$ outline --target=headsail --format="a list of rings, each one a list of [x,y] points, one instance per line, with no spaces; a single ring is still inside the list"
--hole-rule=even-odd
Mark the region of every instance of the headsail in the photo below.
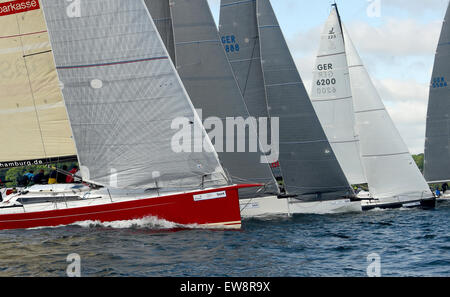
[[[60,89],[46,26],[40,6],[38,1],[29,1],[29,9],[10,9],[10,5],[19,5],[25,1],[2,1],[0,3],[0,134],[3,139],[0,146],[0,168],[15,167],[40,164],[53,161],[76,160],[76,151],[66,110]]]
[[[448,7],[446,13],[438,46],[435,58],[433,73],[430,86],[427,121],[425,151],[424,174],[428,183],[450,181],[450,97],[450,16],[450,7]]]
[[[313,78],[311,97],[315,109],[338,160],[342,167],[347,178],[351,184],[362,184],[367,182],[361,160],[358,156],[360,155],[359,148],[359,140],[355,126],[353,104],[348,71],[348,67],[340,19],[336,6],[334,5],[322,33],[319,52],[315,66]]]
[[[223,185],[227,182],[215,152],[180,80],[143,0],[96,0],[76,1],[69,4],[64,1],[42,0],[60,81],[64,84],[63,94],[68,110],[84,178],[94,182],[114,187],[131,188],[196,189],[204,182],[210,181],[215,185]],[[207,149],[198,153],[194,152],[191,145],[204,142]],[[187,145],[187,150],[177,151],[180,139]],[[68,5],[80,5],[69,10]]]
[[[333,198],[350,196],[353,192],[336,158],[318,119],[295,64],[269,0],[257,0],[257,14],[262,68],[267,101],[270,116],[280,118],[280,162],[286,187],[288,193],[304,195],[319,193],[322,198],[328,197]]]
[[[170,19],[173,26],[173,33],[168,33],[164,30],[160,31],[163,40],[169,39],[169,35],[174,35],[174,41],[167,41],[165,45],[175,52],[176,67],[186,89],[195,107],[201,110],[203,118],[208,121],[214,118],[226,127],[227,118],[232,119],[242,118],[249,121],[249,114],[243,99],[219,37],[216,25],[206,0],[172,0],[170,6],[170,14],[158,8],[164,3],[169,7],[169,0],[160,0],[158,1],[145,1],[154,19]],[[271,193],[276,194],[277,188],[269,166],[264,160],[264,155],[259,149],[257,133],[258,129],[257,122],[248,121],[249,125],[240,127],[237,131],[226,130],[218,135],[213,139],[218,146],[220,160],[234,182],[246,182],[261,183],[266,185],[266,190],[257,194]],[[249,196],[255,197],[257,189],[246,189],[249,193],[241,192],[241,197]],[[245,152],[238,152],[237,147],[238,141],[245,141],[246,147]],[[241,127],[245,132],[245,139],[238,138]],[[257,151],[250,151],[250,143],[253,143]],[[222,130],[218,127],[206,127]],[[175,48],[171,48],[171,44],[175,44]],[[229,147],[232,143],[234,147]]]
[[[399,197],[405,199],[412,197],[431,198],[432,194],[401,136],[396,128],[370,78],[349,36],[344,27],[344,36],[350,72],[350,78],[354,104],[356,122],[360,136],[360,146],[361,154],[368,181],[370,194],[376,198],[382,198]]]

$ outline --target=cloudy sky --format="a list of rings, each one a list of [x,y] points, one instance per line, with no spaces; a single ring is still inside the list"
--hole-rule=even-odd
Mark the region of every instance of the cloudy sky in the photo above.
[[[425,127],[428,96],[428,88],[434,61],[434,56],[440,33],[443,19],[449,0],[336,0],[342,19],[382,98],[400,132],[412,153],[422,153],[424,149]],[[272,5],[278,18],[301,75],[309,90],[311,83],[313,65],[319,44],[320,33],[330,11],[331,0],[272,0]],[[220,0],[208,0],[217,22],[219,17]]]

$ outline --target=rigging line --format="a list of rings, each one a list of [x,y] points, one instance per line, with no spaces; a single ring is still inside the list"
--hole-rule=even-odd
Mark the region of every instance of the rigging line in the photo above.
[[[254,39],[253,50],[252,48],[252,53],[248,70],[245,83],[244,85],[244,89],[242,90],[241,90],[244,100],[245,98],[246,92],[248,84],[248,81],[249,79],[255,53],[256,46],[259,41],[259,33]]]
[[[24,58],[36,55],[47,53],[52,52],[52,50],[49,50],[40,52],[29,54],[23,56]]]
[[[19,37],[21,43],[23,58],[25,66],[25,68],[27,72],[27,77],[31,94],[32,99],[33,101],[33,105],[35,109],[36,118],[38,126],[41,139],[42,146],[45,158],[48,160],[49,158],[46,151],[43,135],[40,119],[36,104],[34,92],[32,86],[30,75],[27,63],[26,58],[23,41],[22,37]],[[16,14],[16,19],[19,35],[21,35],[21,31],[18,16],[18,14]]]

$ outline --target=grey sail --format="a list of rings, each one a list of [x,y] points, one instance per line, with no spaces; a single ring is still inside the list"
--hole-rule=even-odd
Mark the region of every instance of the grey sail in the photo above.
[[[269,1],[245,1],[221,0],[220,27],[219,28],[223,43],[244,96],[245,101],[252,115],[278,117],[280,122],[280,147],[279,162],[285,187],[289,194],[302,195],[303,198],[315,198],[318,194],[323,198],[336,198],[353,194],[350,186],[337,161],[313,108],[291,56]]]
[[[155,25],[159,32],[161,37],[172,60],[175,64],[175,49],[173,31],[172,20],[170,6],[170,0],[144,0],[145,3],[153,19]]]
[[[255,117],[269,117],[267,106],[265,99],[265,92],[260,59],[260,45],[257,25],[256,8],[256,1],[247,1],[221,0],[219,33],[224,47],[247,106],[251,115]]]
[[[448,8],[445,17],[439,42],[437,49],[432,77],[430,87],[427,121],[425,151],[425,156],[424,173],[425,177],[428,182],[437,182],[450,181],[450,8]]]
[[[221,0],[219,32],[221,37],[222,44],[225,50],[237,81],[249,113],[252,117],[259,118],[270,118],[266,98],[263,76],[260,58],[260,45],[258,31],[256,11],[256,1],[243,1]],[[285,193],[282,171],[278,161],[271,164],[273,176],[276,178],[281,193]],[[272,130],[271,121],[269,121],[270,131]]]
[[[258,130],[257,122],[250,119],[248,111],[220,40],[218,31],[208,4],[206,0],[171,0],[170,13],[164,12],[157,8],[165,5],[169,6],[169,0],[160,0],[156,1],[145,1],[154,19],[165,19],[169,17],[173,26],[173,33],[168,33],[164,30],[159,32],[164,40],[172,34],[175,42],[169,41],[165,43],[169,48],[174,44],[176,67],[186,89],[195,107],[200,110],[203,117],[206,121],[216,118],[227,130],[212,138],[215,143],[221,161],[233,182],[261,183],[266,185],[265,190],[257,193],[258,189],[249,189],[241,192],[240,197],[255,197],[259,195],[277,194],[277,187],[269,166],[265,160],[264,155],[259,149]],[[227,126],[227,118],[241,118],[247,121],[247,125],[233,127],[233,133]],[[238,148],[238,141],[246,141],[244,150]],[[245,138],[238,138],[240,131],[245,131]],[[205,121],[206,129],[220,127],[211,127]]]
[[[163,190],[198,189],[203,182],[213,185],[226,185],[227,180],[213,148],[174,67],[145,5],[142,0],[87,0],[71,3],[63,1],[42,0],[58,74],[63,87],[63,93],[84,178],[92,182],[113,187],[139,189],[159,187]],[[187,145],[180,148],[181,144],[204,142],[209,150],[196,153]],[[68,7],[76,4],[80,7]]]
[[[304,195],[320,193],[323,198],[332,198],[348,196],[353,192],[339,164],[316,114],[290,52],[272,7],[269,0],[257,0],[257,15],[261,53],[261,60],[267,100],[271,117],[278,117],[280,121],[280,154],[279,159],[283,173],[284,180],[288,193]]]

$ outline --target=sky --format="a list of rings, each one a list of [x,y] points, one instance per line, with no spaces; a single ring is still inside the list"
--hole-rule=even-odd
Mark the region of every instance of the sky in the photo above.
[[[342,19],[380,95],[400,133],[413,154],[423,153],[424,148],[429,87],[434,61],[434,57],[445,13],[449,0],[336,0]],[[270,0],[303,80],[308,91],[311,85],[313,67],[319,46],[320,32],[330,12],[331,5],[335,1],[327,0]],[[216,22],[219,20],[220,0],[208,0]]]

